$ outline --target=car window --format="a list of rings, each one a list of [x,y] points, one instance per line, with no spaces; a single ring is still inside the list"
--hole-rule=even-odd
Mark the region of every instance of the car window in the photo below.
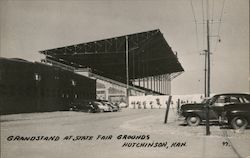
[[[226,97],[224,96],[219,96],[215,102],[216,103],[226,103],[227,101]]]
[[[242,99],[244,103],[250,103],[250,98],[246,97],[247,96],[242,96],[241,99]]]
[[[222,96],[218,96],[218,97],[213,104],[213,106],[220,106],[221,107],[228,103],[230,103],[230,96],[226,96],[220,95]]]
[[[243,98],[241,97],[239,97],[239,99],[240,103],[244,103],[245,102]]]
[[[203,104],[208,103],[209,103],[211,99],[205,98],[207,99],[202,99],[204,100],[200,103],[205,103]]]
[[[230,98],[230,103],[241,103],[240,99],[238,98],[240,97],[232,96]]]

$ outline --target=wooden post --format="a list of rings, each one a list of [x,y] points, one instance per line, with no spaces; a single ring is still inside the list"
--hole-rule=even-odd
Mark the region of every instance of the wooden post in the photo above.
[[[168,116],[171,100],[172,98],[172,96],[169,96],[167,104],[165,118],[164,122],[166,125]]]

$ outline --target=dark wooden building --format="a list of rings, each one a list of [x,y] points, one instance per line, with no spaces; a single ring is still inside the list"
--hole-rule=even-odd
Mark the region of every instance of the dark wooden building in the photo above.
[[[30,62],[20,59],[12,59],[0,58],[0,108],[1,114],[23,113],[34,112],[59,111],[64,110],[68,110],[71,102],[77,99],[96,99],[96,81],[92,79],[82,76],[70,71],[64,70],[60,68],[35,62],[35,63]]]

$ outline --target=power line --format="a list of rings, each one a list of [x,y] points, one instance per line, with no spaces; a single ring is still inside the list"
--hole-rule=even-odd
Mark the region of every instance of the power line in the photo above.
[[[199,48],[199,43],[198,40],[199,42],[198,37],[198,33],[197,24],[197,20],[195,14],[194,8],[193,5],[192,0],[190,0],[191,7],[192,9],[192,13],[194,18],[195,24],[196,35],[196,39],[197,51]]]
[[[222,18],[225,4],[225,0],[223,0],[223,3],[221,11],[219,20],[218,33],[216,42],[214,52],[215,52],[217,48],[218,42],[220,42],[220,31],[222,22]],[[219,37],[219,41],[218,39]]]
[[[207,20],[209,20],[209,0],[207,0],[206,8],[207,7],[206,9],[207,13]]]
[[[213,22],[214,12],[214,0],[212,2],[212,20]]]
[[[204,32],[205,28],[205,24],[204,21],[205,23],[204,19],[205,21],[204,16],[204,4],[203,0],[202,1],[202,18],[203,30],[202,34],[203,42],[203,49],[205,45],[205,36]]]
[[[211,29],[211,34],[213,34],[213,27],[214,13],[214,0],[212,2],[212,13],[211,22],[212,26],[211,24],[211,28],[210,31]]]

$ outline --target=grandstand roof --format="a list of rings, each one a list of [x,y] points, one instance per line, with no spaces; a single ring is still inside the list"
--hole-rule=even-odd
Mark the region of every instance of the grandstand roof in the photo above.
[[[55,61],[59,62],[76,67],[77,68],[87,67],[91,68],[94,73],[120,81],[125,82],[126,80],[126,64],[125,60],[126,54],[126,36],[128,37],[129,53],[129,79],[135,79],[159,75],[184,71],[176,56],[164,38],[162,33],[158,29],[150,31],[132,34],[118,37],[106,39],[90,42],[72,45],[58,48],[40,51],[40,53],[46,55],[46,58]]]

